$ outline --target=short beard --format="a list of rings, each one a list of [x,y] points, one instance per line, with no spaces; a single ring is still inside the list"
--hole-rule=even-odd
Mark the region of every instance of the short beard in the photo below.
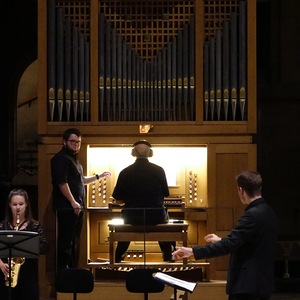
[[[79,152],[79,148],[78,150],[74,150],[71,148],[66,144],[65,147],[67,150],[74,154],[77,154]]]

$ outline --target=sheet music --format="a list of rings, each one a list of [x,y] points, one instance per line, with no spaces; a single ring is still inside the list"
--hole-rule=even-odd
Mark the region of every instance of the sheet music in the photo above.
[[[156,272],[158,273],[153,273],[153,277],[158,279],[166,283],[167,284],[181,288],[190,292],[193,292],[197,284],[196,282],[191,282],[179,279],[166,274],[161,272]]]

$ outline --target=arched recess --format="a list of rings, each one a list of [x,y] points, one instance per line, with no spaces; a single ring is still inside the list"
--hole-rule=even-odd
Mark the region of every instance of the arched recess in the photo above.
[[[18,84],[17,93],[16,127],[16,138],[17,170],[15,175],[13,178],[12,183],[16,185],[37,185],[37,146],[38,142],[37,125],[37,59],[27,67],[22,75]]]

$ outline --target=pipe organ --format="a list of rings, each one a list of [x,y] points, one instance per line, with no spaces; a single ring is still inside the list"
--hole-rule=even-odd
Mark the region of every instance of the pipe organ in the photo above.
[[[188,0],[180,1],[111,1],[99,0],[97,16],[97,33],[98,43],[96,53],[98,59],[97,72],[98,88],[91,100],[91,75],[90,46],[92,35],[90,24],[90,1],[60,1],[50,0],[48,6],[48,121],[90,121],[90,101],[97,101],[98,122],[195,121],[201,117],[205,121],[243,121],[247,119],[246,83],[247,79],[247,54],[246,1],[204,1],[203,12],[204,20],[203,55],[202,68],[198,70],[195,66],[199,49],[195,50],[197,36],[202,33],[199,27],[199,22],[195,23],[195,7],[199,1]],[[195,90],[202,95],[203,116],[197,116],[197,100]],[[203,82],[203,92],[195,84],[196,73]]]
[[[50,159],[61,147],[61,135],[68,127],[77,127],[82,133],[82,145],[78,157],[87,176],[108,170],[112,172],[112,177],[87,186],[85,230],[81,239],[81,265],[86,267],[100,258],[108,259],[108,222],[113,218],[120,215],[120,208],[113,207],[109,201],[120,169],[131,163],[130,146],[139,139],[147,139],[154,147],[153,162],[163,166],[166,172],[171,197],[164,200],[173,218],[186,221],[188,225],[188,246],[204,244],[203,238],[207,233],[214,232],[222,237],[228,233],[244,209],[236,193],[235,176],[244,169],[256,169],[256,146],[255,142],[256,126],[256,0],[76,0],[38,0],[38,56],[39,72],[38,91],[39,105],[38,109],[39,159],[38,187],[39,193],[39,218],[43,223],[49,242],[55,245],[55,217],[52,213],[50,172]],[[55,246],[50,254],[41,260],[40,277],[43,296],[51,288],[54,270]],[[209,273],[212,279],[226,279],[226,258],[210,259]],[[150,262],[161,261],[161,253],[155,241],[149,241]],[[132,260],[141,254],[141,242],[137,242],[129,254]],[[183,157],[178,154],[183,148]]]

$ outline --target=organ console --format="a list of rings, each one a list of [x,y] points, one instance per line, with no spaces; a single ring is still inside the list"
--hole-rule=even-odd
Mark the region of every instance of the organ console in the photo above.
[[[181,196],[170,196],[164,198],[164,206],[167,208],[184,208],[185,206],[184,198]],[[108,205],[109,209],[111,210],[115,208],[120,208],[120,206],[112,201],[110,201]],[[96,197],[93,197],[94,194],[93,193],[92,198],[93,199]],[[95,200],[92,200],[92,204],[93,202]]]
[[[166,173],[169,188],[170,196],[164,200],[166,206],[174,207],[190,207],[203,208],[207,206],[207,192],[206,188],[207,182],[207,148],[205,145],[201,146],[185,147],[168,147],[159,145],[153,147],[154,151],[154,155],[148,160],[163,167]],[[87,153],[88,163],[88,174],[95,174],[101,170],[109,170],[112,174],[112,178],[103,178],[88,186],[88,205],[91,207],[108,207],[110,198],[119,173],[125,167],[132,163],[135,159],[130,156],[131,147],[101,147],[90,146]]]
[[[144,235],[132,232],[136,229],[127,232],[125,227],[121,233],[116,233],[111,220],[120,218],[122,208],[113,202],[111,197],[119,172],[135,160],[130,155],[131,147],[121,146],[107,147],[90,145],[87,152],[88,173],[93,174],[105,169],[111,171],[112,175],[109,179],[103,178],[88,186],[87,201],[89,216],[89,232],[91,232],[89,251],[90,266],[101,268],[104,260],[110,265],[109,269],[97,271],[99,277],[111,272],[114,267],[113,256],[114,242],[128,234],[132,241],[125,260],[120,267],[126,270],[126,264],[142,264],[147,256],[147,265],[156,264],[163,264],[161,257],[161,252],[158,246],[157,240],[167,240],[170,235],[177,237],[177,245],[187,245],[187,227],[193,236],[197,232],[198,222],[202,222],[205,227],[207,199],[207,145],[188,147],[170,147],[159,145],[152,145],[153,155],[149,160],[163,167],[166,173],[170,193],[169,197],[164,198],[164,204],[168,211],[170,219],[170,224],[178,225],[178,232],[168,232],[170,226],[162,229],[159,233],[151,232]],[[185,261],[184,266],[192,268],[202,276],[206,271],[206,267],[200,262],[198,266],[194,265],[188,265]],[[194,218],[197,211],[196,221],[191,220],[185,221],[187,216]],[[181,224],[185,226],[185,234],[183,239]],[[149,234],[150,240],[145,240],[146,248],[141,236],[147,238]],[[172,267],[175,273],[178,264]]]

